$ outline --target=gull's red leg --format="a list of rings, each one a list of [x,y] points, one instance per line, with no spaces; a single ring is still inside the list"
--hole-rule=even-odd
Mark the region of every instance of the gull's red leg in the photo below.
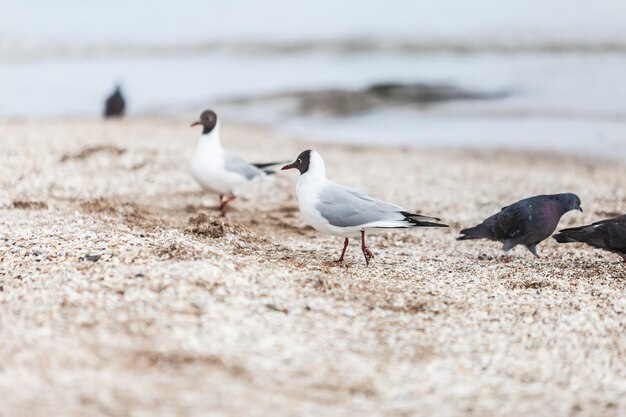
[[[349,243],[349,239],[347,238],[345,238],[343,249],[341,255],[339,259],[334,262],[339,263],[343,262],[346,251]]]
[[[225,216],[226,207],[228,204],[230,202],[237,198],[235,197],[237,196],[231,195],[221,202],[220,205],[219,209],[220,211],[220,216],[223,217]]]
[[[374,258],[374,256],[365,244],[365,232],[363,229],[361,232],[361,246],[366,262],[366,266],[369,266],[369,261]]]

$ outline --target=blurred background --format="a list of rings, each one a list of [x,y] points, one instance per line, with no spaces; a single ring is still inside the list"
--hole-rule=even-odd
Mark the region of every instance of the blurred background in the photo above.
[[[128,116],[183,115],[213,107],[233,121],[261,123],[288,133],[326,141],[423,146],[499,147],[549,150],[620,159],[626,158],[626,4],[623,0],[584,1],[580,0],[451,0],[423,1],[393,0],[241,1],[184,0],[175,2],[136,0],[81,1],[75,0],[0,0],[0,117],[100,117],[105,99],[119,83],[126,97]]]

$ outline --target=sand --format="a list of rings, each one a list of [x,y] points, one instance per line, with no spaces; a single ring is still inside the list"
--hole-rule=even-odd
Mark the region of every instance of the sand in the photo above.
[[[225,221],[216,217],[214,197],[201,193],[188,174],[187,163],[199,132],[188,128],[189,119],[143,119],[108,122],[97,120],[5,120],[0,123],[0,416],[626,416],[626,269],[617,256],[578,245],[559,245],[550,239],[539,246],[540,261],[518,247],[510,264],[500,263],[500,246],[490,242],[456,242],[459,228],[470,226],[506,204],[532,194],[571,191],[581,196],[585,213],[571,212],[562,219],[562,227],[604,218],[626,210],[626,164],[541,154],[332,146],[288,138],[254,126],[223,125],[224,144],[252,161],[291,160],[301,151],[312,146],[326,157],[328,176],[414,210],[443,218],[452,228],[404,231],[368,238],[375,260],[366,268],[356,242],[352,242],[344,266],[333,264],[341,249],[341,239],[321,235],[301,223],[295,199],[296,172],[278,173],[270,183],[259,185],[256,199],[235,201]]]

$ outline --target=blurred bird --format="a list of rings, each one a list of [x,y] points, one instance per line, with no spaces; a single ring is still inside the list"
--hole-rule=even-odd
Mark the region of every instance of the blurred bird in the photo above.
[[[461,231],[462,236],[456,240],[487,239],[502,242],[505,255],[504,262],[510,261],[509,250],[518,245],[524,245],[534,256],[539,257],[536,251],[536,245],[549,237],[555,230],[561,217],[572,209],[582,211],[580,199],[577,195],[570,193],[550,195],[540,195],[521,200],[509,206],[505,207],[498,213],[485,219],[481,224]]]
[[[107,118],[119,117],[123,117],[125,112],[125,100],[121,92],[121,88],[118,84],[115,89],[113,93],[107,98],[105,104],[104,117]]]
[[[576,242],[585,243],[593,247],[616,253],[622,257],[626,266],[626,214],[621,216],[601,221],[596,222],[590,225],[564,229],[554,236],[555,240],[560,243],[571,243]]]
[[[342,262],[349,243],[349,238],[360,236],[361,240],[361,249],[367,265],[374,256],[365,244],[365,231],[372,232],[400,228],[425,227],[448,227],[447,225],[433,222],[441,219],[408,212],[404,208],[377,200],[361,192],[326,179],[324,159],[316,152],[308,149],[300,154],[294,162],[284,166],[281,170],[297,169],[300,173],[297,183],[296,193],[301,214],[305,222],[320,232],[345,238],[342,252],[340,258],[336,262]]]
[[[251,182],[274,172],[265,168],[284,163],[283,162],[250,164],[235,154],[223,149],[220,140],[220,122],[215,112],[206,109],[201,115],[199,120],[192,123],[191,127],[201,125],[203,128],[202,133],[197,143],[190,165],[192,176],[203,189],[219,195],[219,208],[221,216],[225,215],[226,206],[238,196],[243,195]]]

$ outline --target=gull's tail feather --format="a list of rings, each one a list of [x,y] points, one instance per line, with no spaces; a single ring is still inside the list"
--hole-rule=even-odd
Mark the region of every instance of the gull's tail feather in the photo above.
[[[283,165],[289,163],[289,161],[283,161],[281,162],[260,163],[253,163],[252,165],[256,167],[257,168],[262,169],[278,165]]]
[[[283,161],[281,162],[260,163],[253,163],[252,165],[261,170],[267,175],[274,175],[276,172],[274,170],[268,169],[264,169],[266,168],[274,166],[287,164],[290,161]]]
[[[448,225],[441,223],[435,223],[442,220],[435,217],[426,216],[414,213],[400,212],[405,218],[404,220],[410,223],[414,226],[419,227],[449,227]]]

